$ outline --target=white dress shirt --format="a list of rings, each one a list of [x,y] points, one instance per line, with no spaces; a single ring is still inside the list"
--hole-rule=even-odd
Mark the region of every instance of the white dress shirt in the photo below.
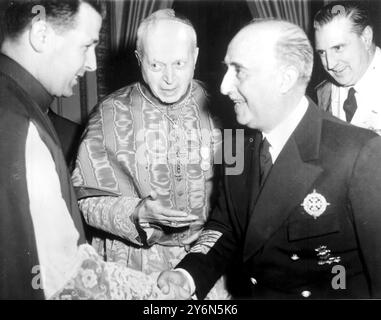
[[[303,96],[298,105],[287,117],[272,130],[270,132],[266,133],[263,132],[263,138],[266,138],[270,145],[269,151],[272,159],[273,165],[291,135],[303,117],[307,110],[308,106],[308,102],[307,97]]]
[[[381,92],[380,88],[381,80],[381,50],[377,47],[372,61],[364,75],[353,87],[356,91],[355,95],[357,104],[357,109],[351,121],[351,124],[373,130],[379,134],[381,133]],[[343,108],[343,105],[348,95],[349,87],[340,87],[332,84],[332,91],[331,100],[332,114],[344,121],[346,121],[345,112]]]

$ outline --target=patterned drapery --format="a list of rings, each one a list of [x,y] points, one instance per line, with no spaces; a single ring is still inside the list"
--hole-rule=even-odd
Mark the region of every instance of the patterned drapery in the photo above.
[[[247,0],[248,5],[253,17],[256,18],[269,18],[267,17],[281,18],[299,25],[301,27],[308,33],[310,29],[310,1],[294,0]]]
[[[116,51],[126,49],[135,45],[137,28],[142,20],[153,12],[160,9],[169,8],[172,6],[173,0],[133,0],[117,1],[114,0],[110,1],[111,19],[111,50],[115,52]]]
[[[97,73],[96,71],[97,79],[97,91],[98,101],[108,94],[108,90],[106,78],[107,70],[107,64],[111,46],[110,45],[111,32],[110,34],[111,27],[112,15],[110,8],[111,8],[111,2],[107,0],[102,0],[106,14],[104,18],[102,26],[99,37],[99,43],[96,50],[97,58]]]
[[[97,50],[97,59],[98,63],[97,76],[97,83],[98,101],[116,89],[130,80],[127,76],[120,76],[125,72],[129,75],[134,75],[134,67],[136,62],[130,60],[135,46],[137,28],[142,19],[143,19],[153,12],[160,9],[171,7],[174,0],[101,0],[105,4],[107,15],[104,20],[100,34],[100,41]]]

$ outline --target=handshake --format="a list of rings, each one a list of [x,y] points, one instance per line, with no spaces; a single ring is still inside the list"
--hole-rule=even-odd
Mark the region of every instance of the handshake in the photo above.
[[[193,279],[185,275],[185,271],[175,270],[165,271],[160,274],[157,280],[157,285],[161,290],[161,292],[165,295],[165,299],[186,300],[190,300],[192,295],[194,292],[194,288]]]

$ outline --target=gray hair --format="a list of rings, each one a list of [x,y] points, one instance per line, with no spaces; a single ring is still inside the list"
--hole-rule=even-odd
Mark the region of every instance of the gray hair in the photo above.
[[[313,48],[306,34],[301,27],[288,21],[274,18],[268,18],[264,19],[254,19],[249,25],[256,25],[266,23],[272,24],[279,29],[279,35],[275,42],[275,57],[281,65],[291,65],[299,71],[299,78],[302,82],[307,84],[311,77],[313,66]]]
[[[173,9],[164,9],[156,11],[142,21],[139,26],[137,32],[136,50],[141,56],[143,53],[143,41],[144,37],[148,31],[149,27],[153,26],[160,21],[166,20],[169,21],[173,21],[184,24],[189,27],[190,35],[190,39],[195,49],[197,45],[197,37],[195,29],[193,25],[190,20],[180,15],[176,14]]]
[[[313,49],[311,44],[307,36],[303,30],[298,26],[294,24],[289,23],[285,23],[283,31],[276,44],[276,50],[275,48],[276,55],[279,60],[292,65],[292,66],[296,67],[299,72],[299,77],[303,82],[308,83],[311,77],[313,66]]]

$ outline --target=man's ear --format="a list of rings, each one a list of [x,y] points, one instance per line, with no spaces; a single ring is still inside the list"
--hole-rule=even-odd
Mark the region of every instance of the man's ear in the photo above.
[[[199,48],[197,46],[194,50],[194,65],[196,65],[198,57],[199,52]]]
[[[287,93],[291,89],[295,86],[299,78],[299,71],[295,66],[289,65],[288,66],[282,67],[280,71],[280,92],[283,94]]]
[[[42,52],[46,50],[48,44],[51,39],[49,39],[50,34],[52,31],[49,26],[46,22],[45,20],[40,20],[33,23],[32,23],[29,34],[29,40],[32,47],[36,52]]]
[[[363,31],[360,37],[363,41],[365,45],[368,50],[371,48],[373,40],[373,30],[370,26],[366,26]]]
[[[134,52],[138,62],[138,66],[140,67],[142,62],[141,59],[139,52],[136,50]]]

